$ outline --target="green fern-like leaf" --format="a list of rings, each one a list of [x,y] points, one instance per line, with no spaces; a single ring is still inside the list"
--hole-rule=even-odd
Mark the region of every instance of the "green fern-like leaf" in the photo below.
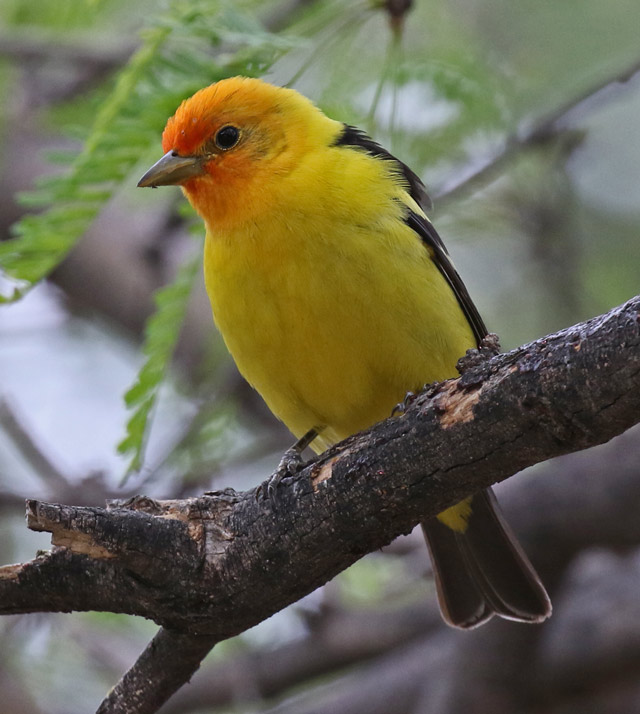
[[[128,408],[134,410],[127,424],[127,434],[118,446],[118,452],[132,456],[125,479],[133,472],[140,469],[143,462],[149,419],[157,400],[158,392],[171,360],[186,310],[193,282],[201,262],[200,255],[183,264],[179,270],[174,282],[158,290],[155,295],[156,311],[148,321],[145,330],[145,343],[143,349],[146,360],[138,375],[136,383],[126,392],[125,401]]]
[[[34,192],[22,196],[23,202],[30,207],[46,207],[42,213],[26,216],[13,227],[14,239],[0,244],[0,270],[18,285],[13,295],[4,301],[17,299],[58,265],[90,226],[113,193],[140,163],[157,155],[162,127],[181,100],[203,86],[238,72],[250,74],[256,69],[263,70],[293,44],[267,32],[250,19],[250,15],[232,4],[213,0],[174,1],[169,12],[142,33],[143,43],[116,79],[113,88],[101,105],[83,148],[65,175],[44,178]],[[225,54],[213,54],[224,41]]]
[[[43,213],[26,216],[13,227],[14,239],[0,244],[0,267],[10,277],[24,284],[11,298],[16,300],[30,287],[49,273],[63,258],[88,228],[122,179],[139,160],[140,150],[150,143],[142,129],[119,145],[118,160],[114,160],[109,146],[117,119],[122,113],[134,89],[146,72],[170,32],[167,28],[158,27],[148,33],[144,44],[121,73],[112,93],[98,113],[91,134],[82,151],[73,163],[70,172],[62,177],[48,178],[40,184],[40,189],[24,199],[31,205],[50,205]]]

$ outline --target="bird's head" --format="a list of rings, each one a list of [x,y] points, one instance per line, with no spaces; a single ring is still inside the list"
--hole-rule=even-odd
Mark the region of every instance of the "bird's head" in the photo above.
[[[277,87],[256,79],[235,77],[220,81],[199,91],[180,105],[173,117],[168,120],[162,139],[164,156],[145,173],[138,183],[138,187],[153,187],[165,185],[180,185],[199,214],[211,225],[237,222],[242,217],[250,219],[253,211],[268,203],[279,176],[287,175],[310,149],[318,144],[318,139],[328,143],[338,130],[339,124],[329,119],[308,100],[294,90]]]

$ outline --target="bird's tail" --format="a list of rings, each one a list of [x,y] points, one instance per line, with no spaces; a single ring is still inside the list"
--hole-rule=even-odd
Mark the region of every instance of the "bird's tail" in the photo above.
[[[489,489],[472,498],[464,530],[451,528],[435,517],[422,524],[432,560],[440,606],[444,619],[451,625],[462,628],[473,628],[496,614],[507,619],[533,623],[541,622],[551,614],[551,603],[542,582],[501,514],[493,492]]]

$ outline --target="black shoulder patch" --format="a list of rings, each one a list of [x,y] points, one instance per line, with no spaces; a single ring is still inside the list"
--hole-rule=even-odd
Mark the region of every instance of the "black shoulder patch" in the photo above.
[[[433,259],[437,267],[452,289],[472,329],[478,345],[488,333],[487,329],[460,276],[454,266],[443,242],[432,223],[424,217],[410,210],[405,219],[406,224],[417,233],[425,244],[433,250]]]
[[[422,181],[411,169],[372,139],[363,131],[350,125],[344,124],[343,130],[334,142],[333,146],[346,146],[360,149],[371,155],[394,163],[408,184],[411,196],[425,212],[432,208],[432,202]]]
[[[478,345],[487,334],[487,329],[463,282],[453,264],[442,240],[430,220],[407,208],[407,213],[404,220],[409,227],[416,232],[425,245],[431,249],[434,262],[456,296],[457,300],[471,327]],[[362,150],[374,157],[393,162],[408,184],[410,195],[426,213],[433,206],[424,185],[418,176],[408,167],[373,140],[364,132],[352,126],[345,124],[341,133],[334,142],[333,146],[345,146]]]

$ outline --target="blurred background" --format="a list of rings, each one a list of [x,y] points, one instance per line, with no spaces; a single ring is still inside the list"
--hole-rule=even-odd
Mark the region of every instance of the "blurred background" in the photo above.
[[[640,273],[640,5],[637,1],[467,0],[354,0],[245,1],[3,0],[0,6],[0,286],[5,302],[0,307],[0,563],[24,561],[49,546],[49,538],[25,530],[24,497],[94,505],[140,492],[155,497],[179,497],[227,486],[252,488],[271,472],[292,439],[240,378],[213,327],[200,273],[202,230],[178,190],[136,191],[137,178],[161,155],[160,132],[182,98],[225,75],[250,74],[293,87],[314,99],[330,116],[361,126],[422,176],[435,202],[432,216],[489,327],[507,349],[610,309],[638,293]],[[164,713],[226,712],[436,714],[515,712],[561,714],[640,712],[640,431],[633,430],[602,447],[540,465],[498,488],[505,512],[551,592],[555,616],[538,628],[493,621],[476,632],[462,633],[446,628],[439,618],[426,550],[417,532],[366,558],[312,595],[240,637],[216,647],[193,680],[162,709]],[[0,712],[66,714],[91,712],[155,634],[154,623],[106,613],[9,616],[0,620]]]

